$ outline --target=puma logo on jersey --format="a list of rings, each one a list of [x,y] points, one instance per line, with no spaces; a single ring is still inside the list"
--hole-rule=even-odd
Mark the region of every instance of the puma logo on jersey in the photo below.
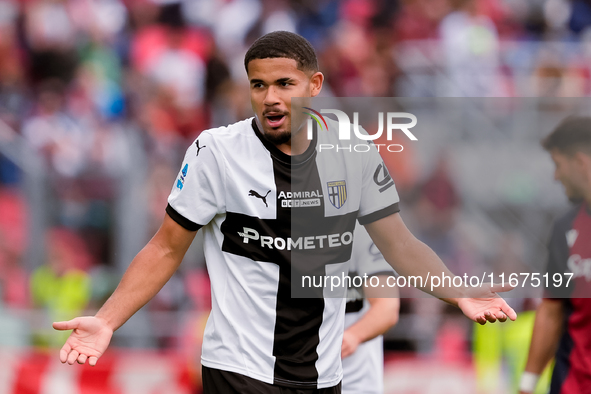
[[[572,248],[578,236],[578,231],[575,229],[570,229],[566,234],[566,238],[569,248]]]
[[[250,190],[248,195],[251,196],[253,196],[262,200],[266,206],[267,208],[268,206],[266,199],[266,198],[271,191],[270,189],[265,196],[261,196],[259,193],[254,190]]]
[[[206,147],[207,146],[204,146],[200,147],[199,144],[199,140],[197,140],[195,144],[197,148],[197,152],[196,156],[198,156],[200,152],[200,150]]]

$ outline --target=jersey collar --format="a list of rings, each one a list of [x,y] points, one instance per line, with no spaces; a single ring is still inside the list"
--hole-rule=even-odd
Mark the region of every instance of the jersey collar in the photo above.
[[[297,165],[302,164],[312,158],[315,153],[316,149],[317,141],[317,131],[313,128],[313,138],[305,152],[299,155],[290,155],[286,154],[280,150],[273,144],[266,139],[263,135],[259,129],[257,124],[255,118],[253,118],[252,123],[252,127],[256,135],[265,147],[271,154],[275,158],[284,163],[290,165]]]

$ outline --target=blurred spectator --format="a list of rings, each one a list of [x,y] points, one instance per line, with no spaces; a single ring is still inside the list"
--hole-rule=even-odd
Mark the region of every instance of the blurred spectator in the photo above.
[[[17,21],[18,13],[18,3],[8,0],[0,1],[0,118],[6,122],[12,127],[18,127],[20,119],[23,114],[25,95],[26,90],[24,54],[19,46],[18,37]]]
[[[452,262],[455,252],[454,242],[451,231],[455,223],[461,205],[461,201],[457,190],[450,176],[450,169],[448,160],[443,154],[438,160],[432,173],[420,188],[420,200],[415,211],[420,215],[418,219],[421,224],[420,237],[426,243],[439,255],[452,271],[454,271]]]
[[[160,15],[160,24],[148,25],[140,29],[132,40],[131,55],[132,65],[142,74],[147,77],[154,83],[152,97],[145,101],[141,110],[144,114],[144,123],[154,138],[166,143],[168,147],[177,136],[192,139],[196,137],[196,132],[205,128],[206,123],[205,114],[202,108],[205,92],[206,63],[210,55],[211,45],[209,37],[201,31],[186,26],[180,4],[170,4],[162,8]]]
[[[459,97],[493,97],[505,95],[500,89],[499,72],[499,46],[497,30],[491,19],[480,12],[476,0],[454,0],[455,6],[455,11],[449,14],[441,21],[440,32],[449,82],[446,96]]]
[[[271,32],[281,30],[293,32],[297,32],[295,13],[290,9],[288,0],[264,0],[263,3],[262,21],[260,34],[256,35],[258,37]]]
[[[401,41],[409,40],[432,39],[437,37],[437,28],[441,20],[450,10],[449,0],[401,0],[401,10],[396,20],[395,29],[397,39]]]
[[[573,0],[572,3],[572,10],[570,14],[569,27],[575,34],[580,34],[586,30],[591,24],[591,2],[588,0]]]
[[[261,0],[231,0],[227,1],[219,0],[200,0],[184,2],[184,9],[189,21],[195,24],[208,27],[211,32],[216,43],[224,56],[232,61],[241,59],[245,50],[245,42],[247,35],[257,22],[262,12]]]
[[[0,293],[3,304],[8,307],[15,308],[24,309],[29,307],[28,278],[28,274],[21,264],[22,260],[22,254],[16,254],[14,248],[8,246],[6,240],[10,237],[6,237],[4,230],[0,229]]]
[[[50,231],[47,239],[49,252],[46,263],[35,270],[32,275],[30,285],[33,305],[46,311],[48,321],[60,321],[64,319],[70,319],[82,313],[88,305],[91,295],[91,281],[88,271],[93,264],[92,257],[89,253],[83,240],[76,234],[68,230],[60,228],[55,228]],[[52,332],[49,323],[46,330],[37,333],[36,340],[37,345],[57,345],[63,340],[65,336]],[[68,333],[64,333],[66,338]]]
[[[322,49],[329,34],[329,30],[339,19],[339,9],[341,1],[335,0],[313,0],[293,1],[291,2],[297,16],[297,32],[309,40],[315,48],[320,48]]]
[[[25,3],[25,31],[26,43],[30,52],[30,71],[33,81],[40,81],[56,77],[64,82],[69,82],[73,76],[77,61],[75,50],[77,41],[77,31],[70,13],[68,0],[33,0]]]
[[[41,84],[38,91],[38,101],[35,115],[24,122],[22,132],[34,149],[46,157],[49,163],[49,167],[57,174],[62,177],[70,178],[78,176],[84,169],[89,152],[92,148],[93,140],[93,131],[88,129],[83,130],[71,116],[65,112],[65,85],[57,79],[51,79]]]
[[[28,273],[23,267],[22,261],[25,254],[25,249],[27,245],[27,210],[21,196],[16,190],[4,189],[0,187],[0,298],[6,307],[17,308],[25,308],[30,307],[28,291]]]

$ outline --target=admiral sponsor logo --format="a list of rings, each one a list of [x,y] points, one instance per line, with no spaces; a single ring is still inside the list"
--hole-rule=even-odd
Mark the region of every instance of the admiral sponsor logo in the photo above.
[[[313,249],[332,248],[350,244],[353,240],[353,236],[352,232],[345,232],[341,234],[337,233],[335,234],[300,237],[296,239],[288,238],[275,237],[264,235],[260,235],[259,232],[251,228],[243,227],[243,232],[238,232],[238,235],[243,238],[243,243],[249,243],[252,241],[260,245],[261,248],[265,248],[283,250],[306,250]]]
[[[591,281],[591,258],[583,259],[580,255],[576,254],[569,256],[567,263],[568,268],[573,274],[573,278],[584,277],[587,282]]]
[[[178,181],[177,182],[176,187],[180,189],[181,190],[183,189],[185,181],[188,171],[188,164],[187,165],[186,163],[181,172],[180,178],[176,180]]]
[[[346,141],[351,140],[351,125],[357,138],[366,141],[373,141],[381,137],[384,132],[384,117],[386,120],[386,135],[388,141],[392,141],[394,130],[400,130],[412,141],[418,141],[417,137],[409,130],[418,124],[416,116],[410,113],[402,112],[388,112],[384,115],[383,111],[378,113],[378,129],[376,133],[372,134],[366,134],[362,133],[359,125],[359,112],[353,112],[353,123],[351,123],[349,116],[343,111],[335,109],[321,109],[320,112],[308,107],[304,107],[308,112],[303,112],[311,117],[307,122],[307,135],[309,140],[313,140],[313,119],[317,123],[319,130],[323,129],[328,130],[328,126],[326,121],[322,114],[332,114],[336,116],[338,121],[338,125],[339,141]],[[366,144],[359,144],[342,146],[331,144],[319,144],[319,151],[330,150],[356,152],[367,152],[371,150],[370,145]],[[404,148],[399,144],[375,144],[376,148],[380,151],[380,147],[386,147],[388,152],[402,152]],[[411,121],[404,123],[395,123],[394,119],[406,119]]]
[[[296,208],[321,206],[321,200],[320,200],[323,196],[319,190],[311,191],[290,192],[280,191],[278,198],[281,202],[281,207],[294,207]]]

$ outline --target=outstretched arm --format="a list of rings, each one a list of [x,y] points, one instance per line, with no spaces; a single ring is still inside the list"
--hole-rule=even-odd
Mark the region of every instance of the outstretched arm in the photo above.
[[[433,275],[455,277],[433,251],[426,245],[414,237],[407,228],[399,214],[395,213],[365,226],[372,239],[388,263],[402,276],[417,276],[423,278],[418,283],[420,289],[460,308],[466,316],[475,321],[484,324],[488,321],[505,321],[508,317],[512,320],[516,320],[516,314],[503,299],[496,294],[497,291],[512,290],[508,287],[486,286],[476,289],[449,287],[438,287],[432,291],[427,278],[433,278]]]
[[[349,356],[354,353],[359,345],[376,337],[383,334],[398,322],[400,301],[399,298],[395,298],[398,294],[398,290],[394,288],[396,294],[390,293],[387,295],[394,298],[375,298],[371,291],[375,288],[366,285],[364,291],[370,306],[366,313],[357,321],[346,329],[343,336],[343,342],[341,352],[341,357],[344,358]],[[380,283],[386,283],[387,276],[379,275]],[[384,294],[374,294],[379,296]]]
[[[54,322],[53,327],[58,330],[74,330],[60,351],[60,361],[72,364],[76,361],[83,365],[89,358],[89,364],[94,365],[107,348],[113,333],[154,296],[171,277],[181,263],[184,255],[194,239],[196,232],[186,230],[165,214],[164,221],[156,234],[136,256],[123,276],[117,288],[94,317],[81,317],[65,322]]]
[[[537,309],[535,319],[532,337],[525,372],[531,376],[540,375],[553,357],[557,349],[559,340],[562,333],[564,311],[563,300],[544,299]],[[535,387],[524,388],[519,393],[526,394],[533,392]],[[534,384],[526,384],[526,386],[535,386],[535,381]]]

